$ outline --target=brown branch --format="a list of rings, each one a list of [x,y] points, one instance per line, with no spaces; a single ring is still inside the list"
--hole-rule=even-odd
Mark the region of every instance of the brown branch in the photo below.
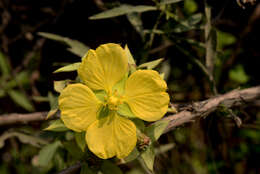
[[[81,163],[79,162],[75,164],[59,172],[58,174],[74,174],[79,173],[79,171],[81,167]]]
[[[40,121],[46,120],[46,115],[47,117],[48,112],[33,112],[35,113],[23,114],[14,113],[8,114],[0,115],[0,126],[6,125],[19,124],[25,124],[29,122]]]
[[[189,122],[193,122],[195,119],[208,116],[211,113],[217,110],[219,106],[225,106],[223,107],[230,108],[236,106],[241,106],[259,99],[260,97],[260,86],[255,86],[257,87],[253,87],[241,90],[234,90],[225,94],[214,97],[204,101],[198,102],[193,103],[189,105],[183,110],[178,113],[164,118],[166,120],[170,120],[170,122],[168,126],[165,131],[165,133],[169,132],[177,127]]]
[[[244,105],[248,103],[252,103],[256,101],[259,101],[260,97],[260,86],[255,86],[257,87],[253,87],[241,90],[234,90],[225,94],[214,97],[207,100],[202,101],[193,103],[186,106],[183,110],[178,113],[164,118],[166,120],[170,120],[170,122],[164,133],[166,133],[186,123],[192,122],[198,118],[205,117],[211,113],[217,110],[219,106],[224,106],[227,108],[231,108],[231,107]],[[47,112],[34,112],[36,113],[24,114],[20,114],[14,113],[10,114],[0,115],[0,126],[5,125],[33,122],[34,121],[42,121],[46,119]],[[77,173],[81,167],[81,163],[77,163],[70,167],[59,172],[58,174],[70,174]]]

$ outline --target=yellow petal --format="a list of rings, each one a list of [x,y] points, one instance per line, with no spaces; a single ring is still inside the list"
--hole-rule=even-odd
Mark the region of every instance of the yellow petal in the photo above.
[[[117,44],[110,43],[99,46],[96,50],[89,50],[87,54],[83,59],[81,64],[78,70],[78,73],[80,77],[84,82],[89,87],[94,90],[105,90],[106,92],[111,91],[113,86],[119,81],[123,78],[127,71],[128,65],[126,53],[121,46]]]
[[[167,88],[167,84],[160,76],[158,72],[151,70],[138,70],[131,75],[128,79],[126,83],[125,94],[125,99],[134,114],[138,117],[146,121],[155,121],[163,117],[167,111],[169,102],[169,95],[165,92]]]
[[[136,132],[136,127],[133,122],[116,114],[116,112],[111,112],[108,116],[102,119],[98,120],[91,124],[87,130],[86,135],[86,141],[90,150],[96,155],[101,158],[104,159],[110,158],[115,156],[120,159],[124,158],[129,155],[134,148],[136,144],[137,139]]]
[[[80,84],[71,84],[66,87],[61,93],[59,97],[59,107],[61,111],[61,118],[63,121],[66,127],[73,130],[78,132],[83,131],[87,129],[89,125],[96,121],[97,113],[101,105],[101,102],[97,99],[95,95],[86,85]]]

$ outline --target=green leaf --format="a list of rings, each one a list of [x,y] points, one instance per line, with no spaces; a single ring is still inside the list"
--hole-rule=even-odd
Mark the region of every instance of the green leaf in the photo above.
[[[104,174],[123,174],[123,173],[119,167],[115,164],[108,160],[104,160],[104,162],[102,164],[101,168],[101,172]]]
[[[1,89],[0,90],[0,98],[7,96],[6,95],[5,90]]]
[[[86,143],[85,136],[85,132],[82,132],[78,133],[80,132],[75,132],[75,136],[76,142],[79,147],[82,151],[83,153],[85,151]]]
[[[35,110],[31,102],[28,98],[28,97],[24,95],[24,94],[17,90],[13,90],[11,89],[7,91],[8,95],[11,97],[14,102],[28,111],[32,112],[33,111]]]
[[[87,163],[83,163],[81,166],[81,169],[80,174],[95,174],[97,173],[92,170],[91,169],[88,165]]]
[[[7,76],[5,77],[9,76],[11,71],[10,72],[11,69],[9,64],[6,59],[6,58],[2,52],[0,50],[0,70],[3,76]]]
[[[136,118],[131,118],[131,121],[133,121],[135,125],[140,132],[144,132],[145,130],[145,125],[143,120]]]
[[[58,112],[58,97],[56,97],[50,92],[48,92],[48,99],[50,106],[51,109],[48,113],[46,119],[48,119],[53,116]]]
[[[145,63],[138,66],[138,68],[143,68],[152,69],[159,65],[159,64],[165,59],[161,58],[159,59]]]
[[[70,64],[60,68],[54,71],[53,73],[66,72],[76,71],[79,67],[81,63],[79,62],[71,64]]]
[[[161,0],[160,5],[164,5],[176,3],[183,1],[184,0]]]
[[[118,109],[117,113],[123,116],[131,118],[136,118],[136,117],[132,112],[128,104],[124,102],[124,103],[119,105],[118,108]]]
[[[185,32],[186,32],[193,29],[200,28],[196,26],[202,19],[203,15],[200,13],[196,13],[198,14],[195,14],[186,19],[182,20],[178,20],[176,21],[180,23],[177,25],[176,26],[173,30],[173,31],[178,33]]]
[[[25,144],[29,144],[36,147],[41,147],[41,145],[44,145],[48,143],[48,142],[40,138],[29,135],[23,134],[24,133],[14,132],[5,132],[4,134],[0,136],[0,150],[4,145],[4,143],[6,139],[13,137],[17,137],[21,142]]]
[[[89,17],[89,19],[94,20],[101,19],[110,18],[118,16],[124,15],[135,12],[139,13],[149,11],[157,10],[157,8],[153,6],[142,5],[134,6],[125,4],[118,7],[113,8],[103,12],[97,14]]]
[[[157,148],[155,148],[155,152],[156,156],[157,154],[161,154],[166,152],[174,148],[175,146],[175,144],[174,143],[170,143],[168,144],[162,145]]]
[[[229,74],[229,78],[232,80],[241,84],[248,82],[249,78],[249,77],[244,70],[243,66],[241,65],[237,65],[236,67],[230,70]]]
[[[58,108],[58,97],[54,96],[51,92],[48,92],[48,98],[50,103],[50,107],[51,109],[55,109]]]
[[[48,165],[51,161],[54,155],[58,148],[59,147],[62,145],[60,141],[56,141],[53,143],[49,144],[45,146],[40,150],[38,158],[38,162],[39,166],[46,167],[44,166],[48,166]]]
[[[217,50],[218,50],[222,51],[224,47],[225,48],[227,46],[232,44],[236,42],[236,36],[235,38],[232,34],[225,32],[224,32],[217,30],[217,36],[218,40],[217,45]]]
[[[148,149],[141,154],[141,158],[142,158],[145,164],[149,170],[153,171],[154,160],[155,158],[155,153],[153,145],[151,145],[147,148]]]
[[[52,121],[48,127],[42,130],[48,131],[61,132],[62,132],[70,130],[64,125],[64,124],[61,119],[56,120]]]
[[[153,142],[159,139],[159,138],[162,134],[168,125],[169,121],[170,120],[162,120],[158,121],[152,124],[145,129],[145,134],[151,138],[152,142]]]
[[[60,36],[55,34],[42,32],[39,32],[38,35],[39,35],[46,38],[53,40],[54,40],[65,43],[71,48],[68,48],[69,51],[76,55],[80,57],[82,57],[86,54],[89,49],[89,47],[82,43],[76,40],[75,40],[65,37]]]
[[[184,7],[185,11],[189,13],[190,14],[195,12],[196,10],[197,12],[198,6],[195,0],[185,0],[184,3]]]
[[[77,144],[73,141],[68,141],[70,142],[64,142],[63,144],[65,148],[69,153],[75,160],[79,160],[83,157],[84,153],[83,154],[80,148],[79,148]]]
[[[143,40],[144,40],[143,24],[141,18],[141,16],[137,13],[129,13],[128,15],[127,13],[127,18],[134,28],[140,35]]]
[[[124,162],[127,163],[132,161],[136,159],[140,154],[141,153],[137,150],[136,146],[131,153],[125,158],[124,157]]]

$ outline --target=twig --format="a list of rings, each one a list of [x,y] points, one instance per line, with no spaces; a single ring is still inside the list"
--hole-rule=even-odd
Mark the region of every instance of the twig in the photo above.
[[[81,167],[81,163],[79,162],[75,164],[59,172],[58,174],[74,174],[79,173],[79,171]]]
[[[31,122],[37,121],[41,121],[45,120],[48,113],[49,112],[33,112],[35,113],[23,114],[14,113],[8,114],[0,115],[0,126],[6,125],[19,124],[25,124]]]
[[[244,105],[247,103],[254,102],[254,101],[259,99],[260,97],[260,86],[255,86],[257,87],[253,87],[241,90],[234,90],[225,94],[217,96],[207,100],[190,104],[186,109],[178,113],[164,118],[166,120],[170,120],[170,122],[168,126],[165,131],[165,133],[169,132],[177,127],[189,122],[191,122],[198,118],[205,117],[211,113],[215,111],[216,111],[219,106],[223,105],[227,108],[231,108],[231,107]]]
[[[259,101],[260,97],[260,86],[255,86],[257,87],[253,87],[241,90],[234,90],[225,94],[216,96],[216,97],[206,100],[185,105],[185,109],[184,107],[179,113],[163,118],[171,121],[166,131],[167,132],[181,125],[192,121],[197,118],[204,117],[215,111],[219,106],[224,105],[227,109],[235,106],[239,106],[243,105],[247,103],[251,103],[254,105],[254,101]],[[27,123],[35,121],[44,121],[46,118],[48,112],[34,112],[36,113],[22,114],[15,113],[0,115],[0,126],[5,125]]]

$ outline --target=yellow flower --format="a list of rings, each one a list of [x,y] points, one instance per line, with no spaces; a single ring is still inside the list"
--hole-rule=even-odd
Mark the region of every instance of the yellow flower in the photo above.
[[[125,50],[117,44],[108,43],[100,46],[95,50],[89,50],[87,54],[83,59],[78,71],[79,76],[84,83],[72,84],[67,86],[61,93],[59,100],[59,107],[61,111],[61,118],[67,127],[77,132],[86,131],[86,141],[90,150],[99,157],[105,159],[115,156],[120,159],[128,156],[135,146],[137,141],[136,128],[135,124],[128,118],[132,117],[136,117],[146,121],[155,121],[163,117],[167,110],[169,101],[169,97],[166,91],[167,86],[164,80],[159,76],[158,72],[151,70],[137,70],[128,77],[128,60]]]

